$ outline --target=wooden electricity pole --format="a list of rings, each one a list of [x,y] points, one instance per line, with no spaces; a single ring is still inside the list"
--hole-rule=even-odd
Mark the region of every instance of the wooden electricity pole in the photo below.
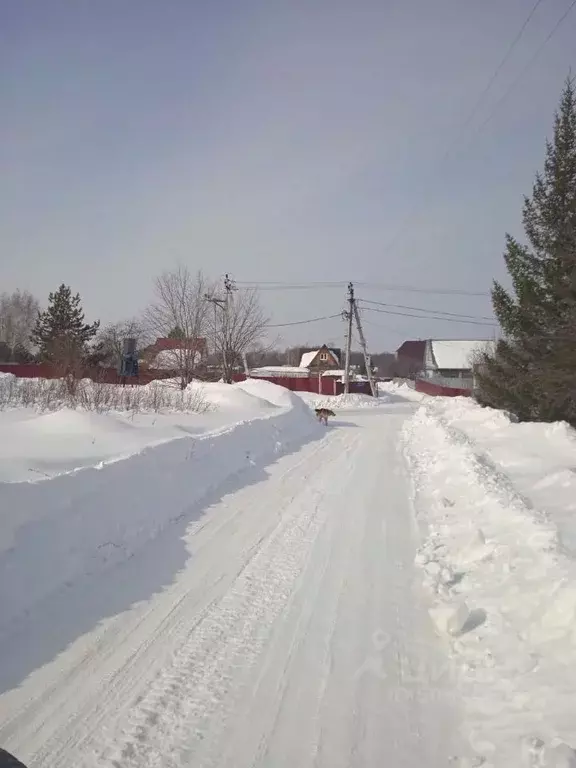
[[[354,315],[355,317],[359,338],[363,352],[367,376],[369,380],[372,396],[376,398],[378,397],[378,388],[373,376],[370,357],[368,355],[366,343],[361,322],[360,314],[355,300],[353,298],[352,302]]]
[[[353,324],[355,300],[354,295],[354,287],[351,281],[348,285],[348,310],[343,312],[343,316],[347,321],[346,346],[345,357],[344,386],[345,394],[349,394],[350,372],[351,345],[352,343],[352,328]]]
[[[217,306],[223,313],[222,332],[221,332],[223,371],[223,377],[227,378],[228,373],[227,354],[227,349],[229,334],[229,326],[231,302],[232,293],[235,289],[234,282],[230,279],[227,273],[224,280],[225,298],[212,297],[207,294],[204,295],[204,299],[214,305],[215,340],[218,338]]]

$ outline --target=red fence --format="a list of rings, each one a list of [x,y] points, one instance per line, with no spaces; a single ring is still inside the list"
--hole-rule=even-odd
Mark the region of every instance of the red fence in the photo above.
[[[254,377],[254,380],[264,380],[284,387],[292,391],[303,392],[309,392],[322,395],[338,395],[344,393],[344,384],[331,377],[319,377],[315,376],[307,377],[281,377]],[[360,381],[356,382],[351,381],[349,387],[350,393],[355,393],[371,395],[371,391],[369,382]],[[246,374],[237,374],[233,378],[237,382],[246,380]]]
[[[264,380],[277,384],[293,391],[309,392],[322,395],[338,395],[344,393],[344,384],[331,377],[266,377]],[[48,364],[32,363],[30,364],[0,364],[0,373],[11,373],[18,378],[44,378],[49,379],[60,378],[62,374],[61,370]],[[110,384],[120,384],[124,382],[123,378],[119,376],[115,368],[98,367],[82,370],[79,374],[78,378],[88,378],[98,382]],[[158,371],[142,371],[139,376],[126,378],[126,383],[142,385],[158,379],[166,378],[169,374]],[[350,381],[350,392],[371,395],[369,382],[360,382]],[[245,374],[236,374],[233,378],[236,382],[246,380]]]
[[[45,363],[33,363],[31,364],[0,364],[0,373],[10,373],[19,378],[38,378],[53,379],[62,377],[62,371],[57,368]],[[82,370],[78,373],[78,378],[87,378],[97,382],[109,384],[121,384],[124,380],[117,372],[115,368],[96,367]],[[167,377],[160,371],[143,371],[139,376],[126,378],[126,383],[143,385],[155,380]]]
[[[450,397],[465,396],[471,396],[472,393],[470,389],[451,387],[436,383],[431,380],[421,379],[417,379],[415,386],[416,391],[422,393],[435,396],[446,396]]]

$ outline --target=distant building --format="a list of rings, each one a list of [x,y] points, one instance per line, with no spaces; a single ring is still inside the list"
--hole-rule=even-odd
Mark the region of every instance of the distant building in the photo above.
[[[491,352],[495,350],[496,342],[492,340],[460,340],[432,339],[426,341],[424,364],[424,373],[427,378],[437,376],[445,378],[472,378],[477,356],[485,352]]]
[[[422,372],[425,368],[426,340],[407,340],[396,351],[396,368],[399,376],[403,376],[412,377]]]
[[[416,376],[422,376],[427,378],[440,377],[447,379],[472,379],[475,357],[481,352],[492,352],[495,348],[495,341],[475,339],[468,340],[458,339],[429,339],[427,340],[410,340],[403,343],[396,352],[397,365],[405,375]]]
[[[299,367],[303,369],[308,369],[311,375],[317,375],[329,370],[340,368],[340,350],[333,349],[323,345],[322,347],[312,350],[302,351]]]
[[[141,357],[149,369],[167,371],[173,370],[178,371],[185,367],[193,368],[205,364],[207,356],[207,343],[205,338],[188,339],[170,338],[159,337],[155,343],[143,350]]]

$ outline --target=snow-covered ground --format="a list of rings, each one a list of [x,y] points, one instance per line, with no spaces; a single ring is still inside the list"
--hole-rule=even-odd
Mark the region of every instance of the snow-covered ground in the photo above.
[[[38,483],[1,484],[1,509],[12,511],[13,541],[0,555],[0,685],[0,743],[34,766],[235,766],[301,766],[333,768],[355,766],[442,767],[458,750],[458,712],[449,681],[434,674],[444,661],[421,597],[413,563],[416,545],[407,478],[398,440],[399,430],[413,407],[400,403],[348,414],[324,429],[301,399],[265,382],[247,382],[244,391],[275,402],[274,415],[201,437],[170,441],[123,460]]]
[[[64,405],[53,410],[40,410],[35,406],[0,409],[0,482],[35,482],[87,467],[95,467],[136,454],[146,448],[180,438],[201,435],[207,432],[228,427],[241,421],[269,416],[277,406],[262,396],[262,387],[251,390],[242,384],[233,387],[216,383],[191,385],[184,394],[171,382],[160,382],[143,387],[130,389],[137,395],[143,394],[143,405],[157,401],[154,389],[160,389],[163,406],[158,411],[147,408],[136,410],[71,408]],[[191,408],[183,410],[182,397]],[[121,389],[104,384],[103,389]]]
[[[467,399],[429,398],[404,430],[405,443],[415,482],[415,503],[425,540],[417,557],[436,603],[433,615],[452,652],[459,671],[458,678],[464,699],[466,728],[480,764],[492,768],[510,768],[518,766],[576,766],[576,658],[576,564],[561,547],[574,541],[570,518],[576,497],[574,480],[574,434],[566,425],[512,424],[503,413],[481,408]]]
[[[187,413],[180,400],[155,412],[75,407],[39,412],[28,406],[0,410],[1,449],[0,518],[0,743],[32,766],[135,768],[304,766],[310,768],[448,768],[565,768],[576,765],[576,695],[576,566],[571,514],[574,509],[573,432],[565,425],[519,425],[466,399],[429,398],[402,384],[381,384],[381,398],[300,396],[262,380],[205,386],[195,413]],[[337,412],[327,428],[318,425],[310,408],[322,404]]]
[[[394,403],[405,403],[409,400],[419,401],[422,397],[408,388],[401,387],[387,384],[379,386],[379,398],[374,398],[370,395],[355,393],[336,395],[320,395],[312,393],[302,392],[296,393],[313,408],[327,407],[336,412],[369,408],[379,408]]]
[[[529,507],[547,515],[558,529],[559,544],[571,557],[576,557],[576,432],[565,423],[514,423],[502,412],[480,407],[468,398],[458,398],[451,400],[441,397],[434,405],[435,411],[450,427],[463,433],[498,471],[509,478],[517,492],[521,494]]]

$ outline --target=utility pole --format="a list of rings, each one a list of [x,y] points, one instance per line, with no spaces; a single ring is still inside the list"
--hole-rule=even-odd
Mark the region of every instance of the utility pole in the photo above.
[[[370,357],[369,357],[360,317],[360,314],[355,300],[353,299],[352,304],[357,326],[358,333],[365,361],[366,372],[369,380],[372,396],[376,398],[378,397],[378,388],[373,376]]]
[[[205,300],[213,304],[214,308],[215,339],[218,337],[217,307],[224,312],[221,337],[222,345],[223,378],[227,377],[228,368],[227,363],[227,351],[229,323],[229,316],[232,292],[236,289],[233,282],[227,273],[224,280],[225,298],[220,298],[206,294],[204,296]]]
[[[232,367],[235,359],[228,359],[228,353],[234,354],[231,345],[230,313],[232,306],[233,291],[237,290],[233,280],[229,276],[226,272],[224,280],[225,298],[224,311],[223,356],[225,373],[230,365],[230,370],[228,371],[230,378],[232,375]]]
[[[354,297],[354,287],[351,281],[348,285],[348,310],[343,312],[343,316],[347,321],[346,346],[345,361],[344,386],[345,394],[349,394],[351,345],[352,343],[352,328],[354,313],[355,298]]]

